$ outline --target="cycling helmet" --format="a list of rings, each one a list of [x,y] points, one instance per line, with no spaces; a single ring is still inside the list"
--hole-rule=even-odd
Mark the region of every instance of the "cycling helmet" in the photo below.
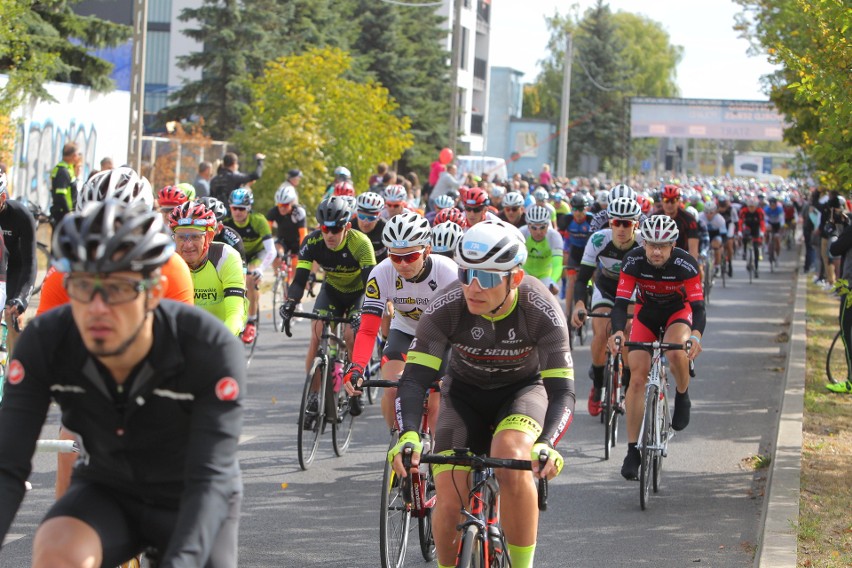
[[[242,187],[232,191],[229,198],[230,205],[244,207],[249,207],[253,205],[254,200],[252,190],[248,188]]]
[[[224,203],[215,197],[210,196],[200,197],[198,201],[204,205],[208,209],[213,212],[217,221],[221,221],[228,216],[228,210]]]
[[[159,206],[164,207],[175,207],[187,202],[189,198],[182,189],[176,186],[166,186],[158,192],[157,199]]]
[[[536,201],[547,201],[549,197],[549,194],[547,190],[543,188],[538,188],[533,192],[533,196]]]
[[[191,183],[187,182],[183,182],[176,185],[177,188],[183,191],[186,196],[188,200],[196,200],[196,192],[195,188]]]
[[[337,177],[342,177],[349,178],[351,177],[351,173],[349,169],[345,167],[341,166],[338,167],[334,169],[334,176]]]
[[[460,199],[463,205],[465,201],[466,201],[468,193],[470,189],[467,185],[463,185],[458,188],[459,196]]]
[[[525,201],[524,196],[520,193],[516,191],[511,191],[504,196],[502,203],[503,207],[520,207],[524,206]]]
[[[645,214],[649,213],[653,203],[651,199],[641,194],[637,194],[636,199],[637,202],[640,206],[641,212]]]
[[[136,171],[129,167],[121,167],[97,173],[87,181],[78,197],[76,209],[80,212],[88,204],[92,202],[101,202],[111,198],[128,204],[144,203],[148,209],[152,208],[154,200],[152,187],[146,178],[140,176]]]
[[[647,218],[642,224],[640,231],[643,238],[646,242],[657,243],[676,243],[679,233],[675,220],[666,215],[656,215]]]
[[[487,194],[482,188],[476,187],[468,189],[464,202],[465,207],[479,207],[487,205],[490,202]]]
[[[53,238],[52,254],[58,269],[64,272],[108,273],[124,271],[140,272],[146,275],[163,265],[173,253],[175,247],[174,242],[166,230],[162,215],[151,210],[147,204],[139,201],[129,204],[113,198],[102,201],[90,201],[82,211],[66,215],[56,228]]]
[[[385,202],[384,198],[380,194],[373,192],[365,192],[357,197],[356,202],[357,209],[369,213],[373,213],[377,214],[384,208]]]
[[[344,196],[355,196],[355,190],[353,185],[350,181],[346,180],[344,181],[340,181],[334,184],[333,189],[333,195]]]
[[[778,200],[778,198],[774,195],[772,195],[768,197],[768,201],[770,204],[775,203],[777,204]]]
[[[431,244],[431,231],[429,223],[424,217],[416,213],[410,212],[405,212],[395,216],[387,222],[382,234],[382,241],[386,247],[403,248],[419,246],[426,246]]]
[[[346,201],[350,216],[350,220],[354,218],[357,213],[357,202],[355,197],[350,195],[343,195],[342,198]]]
[[[704,212],[708,214],[712,213],[716,213],[718,209],[717,204],[711,201],[707,203],[706,203],[704,207]]]
[[[528,224],[539,224],[550,223],[551,217],[550,211],[547,207],[539,205],[535,205],[526,210],[526,220]]]
[[[497,199],[502,198],[505,194],[505,189],[501,186],[496,185],[491,188],[490,193],[491,193],[491,197]]]
[[[636,192],[632,188],[625,184],[618,184],[611,189],[609,195],[609,203],[616,199],[623,197],[627,197],[631,199],[636,199]]]
[[[627,197],[619,197],[609,202],[607,209],[608,217],[612,219],[627,219],[634,220],[638,219],[642,212],[640,204],[633,198]]]
[[[609,192],[604,190],[598,190],[595,196],[596,202],[605,207],[608,203],[609,197]]]
[[[460,225],[450,221],[435,225],[432,229],[432,251],[438,253],[453,252],[462,236],[464,235],[464,231]]]
[[[281,184],[277,190],[274,197],[276,204],[295,204],[297,198],[296,189],[291,184],[284,182],[286,183]]]
[[[448,195],[444,194],[439,196],[434,200],[435,206],[438,210],[440,210],[448,208],[452,208],[454,205],[454,200]]]
[[[437,213],[433,221],[435,225],[449,221],[457,224],[464,229],[468,227],[467,219],[463,212],[455,208],[448,208],[442,210]]]
[[[495,271],[508,271],[524,263],[527,258],[525,239],[520,231],[512,225],[498,220],[485,220],[469,229],[463,236],[457,245],[455,259],[462,269],[477,269]]]
[[[681,199],[681,191],[679,187],[675,185],[666,185],[663,189],[661,194],[662,199]]]
[[[560,202],[567,199],[567,197],[564,191],[560,189],[560,190],[556,191],[551,197],[552,197],[553,201]]]
[[[455,189],[451,189],[446,192],[446,195],[450,196],[453,199],[454,203],[459,199],[460,195],[459,191]]]
[[[7,180],[5,172],[0,171],[0,195],[5,194],[7,191]]]
[[[685,208],[685,211],[691,215],[695,220],[697,220],[699,216],[699,214],[696,208],[690,205]]]
[[[729,199],[727,195],[723,193],[718,195],[717,199],[717,203],[720,205],[727,203],[728,203]]]
[[[390,185],[385,188],[385,195],[384,195],[386,203],[400,203],[406,201],[407,197],[407,193],[403,185]]]
[[[339,226],[348,222],[350,217],[350,213],[348,201],[341,196],[330,196],[322,201],[317,208],[316,217],[317,221],[322,225],[333,227]]]
[[[169,215],[169,225],[173,232],[178,226],[190,227],[205,230],[215,230],[217,225],[216,214],[200,202],[190,202],[188,201],[179,206],[175,207]]]
[[[575,194],[571,200],[571,208],[586,208],[587,204],[586,200],[584,196],[580,194]]]

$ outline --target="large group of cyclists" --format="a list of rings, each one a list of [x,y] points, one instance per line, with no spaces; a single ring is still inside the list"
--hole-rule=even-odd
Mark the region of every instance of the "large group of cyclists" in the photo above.
[[[348,169],[339,166],[314,212],[300,204],[302,173],[294,168],[274,194],[274,205],[264,213],[256,211],[251,178],[225,195],[197,197],[191,183],[156,189],[133,169],[122,167],[95,174],[79,190],[74,207],[54,229],[52,266],[40,284],[38,316],[69,302],[116,304],[136,299],[148,281],[109,280],[113,272],[147,272],[144,263],[93,264],[95,257],[119,258],[127,248],[110,248],[109,223],[148,227],[137,240],[140,251],[165,233],[173,242],[158,253],[156,268],[167,283],[162,298],[197,306],[212,314],[245,349],[237,352],[250,363],[258,337],[261,310],[272,310],[274,331],[290,337],[294,325],[310,326],[297,428],[300,466],[311,467],[322,433],[331,429],[336,453],[345,453],[358,417],[383,387],[380,408],[391,438],[383,479],[380,553],[384,567],[403,564],[411,523],[418,524],[422,555],[440,566],[533,566],[539,509],[546,507],[546,483],[564,467],[557,445],[571,425],[575,409],[575,375],[570,346],[590,340],[588,413],[606,424],[606,457],[615,446],[619,416],[626,422],[627,448],[620,474],[639,481],[642,508],[658,483],[667,439],[690,424],[688,387],[706,323],[706,306],[732,278],[757,279],[765,269],[775,270],[781,250],[792,248],[804,197],[794,184],[768,185],[751,180],[695,179],[645,183],[519,176],[503,181],[466,175],[430,194],[385,170],[363,191],[357,192]],[[5,175],[0,172],[0,220],[6,240],[3,298],[10,327],[16,329],[36,283],[35,217],[22,203],[8,198]],[[57,498],[68,492],[77,455],[59,456]],[[24,370],[13,360],[6,374],[9,385],[21,384]],[[238,382],[217,382],[218,400],[226,401]],[[62,435],[85,449],[87,441],[67,423]],[[666,396],[667,372],[675,378],[673,412]],[[261,291],[272,289],[272,304],[263,306]],[[110,395],[127,403],[120,387]],[[81,241],[88,230],[101,240]],[[167,562],[176,552],[160,550]],[[104,227],[89,227],[95,217]]]

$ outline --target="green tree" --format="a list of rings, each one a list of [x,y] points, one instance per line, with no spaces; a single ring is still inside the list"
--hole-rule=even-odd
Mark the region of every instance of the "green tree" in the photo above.
[[[127,41],[131,32],[129,27],[99,19],[93,16],[82,16],[75,13],[71,7],[79,0],[57,0],[34,2],[19,0],[0,0],[0,71],[9,74],[9,82],[0,95],[0,111],[7,111],[18,106],[24,97],[30,95],[53,101],[43,85],[47,81],[59,81],[88,86],[100,91],[107,91],[114,87],[110,77],[112,64],[89,53],[90,49],[115,47]]]
[[[290,168],[297,167],[303,171],[304,180],[300,186],[300,200],[312,210],[320,199],[335,165],[344,164],[351,170],[356,187],[366,187],[368,178],[376,163],[396,161],[413,143],[409,119],[397,116],[398,105],[384,87],[372,81],[359,82],[346,78],[353,65],[352,57],[339,48],[312,48],[302,54],[283,57],[268,64],[264,74],[251,84],[253,102],[243,119],[243,129],[234,139],[246,155],[262,152],[267,154],[267,167],[263,177],[256,186],[256,194],[262,202],[269,203],[276,188]]]

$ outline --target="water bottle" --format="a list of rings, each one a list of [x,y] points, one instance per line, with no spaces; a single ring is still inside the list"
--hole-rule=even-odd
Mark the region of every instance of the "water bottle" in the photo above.
[[[343,382],[343,365],[342,361],[334,360],[333,367],[333,390],[336,394],[339,392],[342,386]]]

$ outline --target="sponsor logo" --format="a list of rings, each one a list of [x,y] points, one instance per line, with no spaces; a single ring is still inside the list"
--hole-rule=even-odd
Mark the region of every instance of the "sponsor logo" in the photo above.
[[[424,311],[418,308],[414,309],[409,311],[398,310],[398,313],[404,317],[409,318],[418,322],[420,318]]]
[[[216,300],[218,296],[218,293],[216,289],[195,289],[195,301],[204,300]]]
[[[557,327],[566,327],[566,324],[562,316],[561,312],[554,309],[553,303],[541,295],[536,291],[530,289],[529,296],[529,300],[532,307],[540,311],[551,320],[552,324]]]
[[[478,340],[482,338],[484,334],[484,330],[482,328],[478,327],[474,327],[471,331],[472,335],[475,340]]]
[[[437,288],[437,282],[434,280],[430,280],[428,283],[428,285],[432,291],[435,291]]]
[[[9,384],[14,385],[20,384],[23,380],[25,375],[25,371],[23,366],[21,362],[17,359],[13,359],[9,365],[8,369],[7,378]]]
[[[597,232],[591,238],[592,242],[595,247],[600,247],[602,244],[605,238],[603,233]]]
[[[218,381],[215,387],[215,394],[220,400],[228,402],[236,400],[239,395],[239,385],[235,379],[231,377],[224,377]]]
[[[510,328],[509,332],[508,333],[509,340],[515,340],[516,336],[514,328]]]
[[[464,251],[469,252],[485,252],[488,248],[487,244],[473,241],[469,241],[464,243],[464,248],[463,246]]]
[[[403,282],[401,278],[402,277],[397,276],[395,284],[395,289],[398,290],[402,289],[403,287]]]
[[[371,278],[368,282],[365,291],[365,296],[372,299],[379,299],[380,295],[378,286],[375,278]]]

